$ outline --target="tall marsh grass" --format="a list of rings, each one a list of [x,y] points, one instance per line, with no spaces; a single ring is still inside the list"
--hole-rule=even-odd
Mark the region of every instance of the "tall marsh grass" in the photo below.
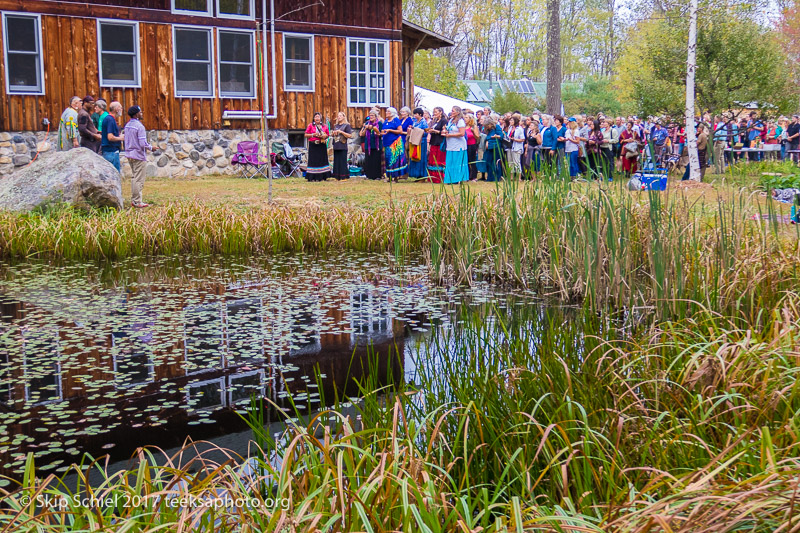
[[[409,255],[421,254],[428,259],[433,277],[440,281],[470,283],[477,277],[529,287],[564,301],[630,309],[640,306],[655,306],[660,316],[685,316],[698,305],[754,319],[761,309],[770,309],[783,292],[796,286],[798,258],[797,233],[776,224],[750,221],[753,211],[775,212],[770,204],[761,209],[758,197],[743,190],[727,201],[690,200],[682,194],[628,193],[621,185],[577,187],[559,179],[527,182],[509,181],[498,183],[494,192],[478,194],[466,186],[448,188],[421,201],[371,209],[351,207],[263,207],[247,210],[234,207],[175,204],[146,212],[132,211],[86,214],[73,211],[26,215],[0,214],[0,257],[50,257],[70,259],[114,259],[128,256],[189,253],[250,254],[299,251],[349,250],[393,253],[401,263]]]
[[[130,471],[104,476],[101,484],[87,487],[88,472],[99,465],[73,467],[81,483],[70,489],[56,477],[36,478],[31,460],[23,483],[0,491],[0,525],[9,531],[167,530],[172,531],[551,531],[555,532],[794,531],[800,523],[796,500],[800,485],[797,415],[800,405],[798,330],[800,302],[795,294],[782,300],[770,328],[744,329],[713,313],[676,322],[638,337],[619,335],[593,313],[521,306],[465,312],[449,331],[444,330],[423,342],[412,379],[376,391],[379,379],[374,373],[361,380],[361,396],[350,408],[335,398],[331,409],[309,414],[296,409],[284,433],[274,441],[257,414],[250,416],[256,444],[250,462],[225,451],[221,460],[182,451],[171,458],[158,457],[156,451],[140,450]],[[63,510],[29,504],[36,495],[71,499],[77,493],[134,504],[130,507],[73,503]],[[216,508],[201,502],[225,496],[256,503]],[[196,504],[172,508],[166,502],[184,499]]]

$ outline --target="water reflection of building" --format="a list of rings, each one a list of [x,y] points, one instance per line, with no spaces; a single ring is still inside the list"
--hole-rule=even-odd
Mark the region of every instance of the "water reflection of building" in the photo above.
[[[267,397],[279,405],[285,405],[282,393],[295,393],[305,388],[304,376],[313,382],[317,367],[322,376],[320,396],[329,400],[358,392],[354,379],[374,370],[380,378],[390,375],[402,380],[402,361],[396,354],[403,352],[403,323],[391,315],[391,298],[373,284],[360,284],[352,290],[326,291],[264,283],[230,285],[216,284],[188,296],[177,290],[142,291],[107,294],[107,314],[64,313],[57,301],[17,294],[0,303],[0,352],[0,407],[22,414],[24,421],[5,428],[10,434],[25,433],[40,442],[59,440],[59,429],[99,424],[105,429],[98,434],[76,436],[82,449],[99,456],[102,444],[116,441],[118,454],[146,444],[177,445],[189,434],[199,439],[240,426],[241,419],[229,408],[250,402],[252,395]],[[44,436],[35,429],[52,416],[54,404],[68,414]],[[210,417],[216,422],[190,426],[193,419]],[[319,406],[303,402],[309,409]],[[94,413],[80,418],[77,413]]]

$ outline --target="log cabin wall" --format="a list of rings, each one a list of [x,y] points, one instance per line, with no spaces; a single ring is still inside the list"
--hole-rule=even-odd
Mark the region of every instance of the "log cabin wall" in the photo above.
[[[0,11],[41,14],[42,58],[44,69],[44,95],[6,94],[6,62],[0,60],[0,131],[34,131],[43,129],[42,120],[48,118],[54,131],[70,97],[88,94],[122,102],[124,109],[135,104],[143,108],[146,128],[157,130],[203,130],[227,127],[234,129],[258,128],[258,121],[235,121],[225,125],[222,115],[225,110],[261,110],[263,98],[260,86],[255,98],[219,98],[217,64],[214,60],[215,97],[176,98],[173,74],[173,23],[235,29],[260,29],[261,1],[255,0],[256,20],[240,20],[171,14],[169,0],[95,0],[91,2],[38,0],[0,0]],[[310,122],[316,110],[333,119],[338,111],[346,111],[351,123],[360,124],[369,107],[347,107],[347,37],[388,41],[389,59],[387,78],[389,89],[389,104],[399,106],[402,100],[402,0],[329,0],[300,10],[293,0],[275,0],[277,109],[268,109],[278,117],[268,122],[271,129],[303,129]],[[101,87],[99,77],[97,19],[115,19],[139,22],[139,58],[141,73],[141,88]],[[284,92],[283,32],[314,35],[314,92]],[[267,43],[265,82],[269,93],[272,87],[270,63],[270,33],[256,31],[256,48],[264,37]],[[217,32],[212,32],[215,58]],[[271,108],[273,99],[270,93],[267,100]]]

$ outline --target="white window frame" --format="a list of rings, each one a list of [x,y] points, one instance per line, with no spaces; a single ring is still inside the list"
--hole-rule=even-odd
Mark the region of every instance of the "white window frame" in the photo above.
[[[186,10],[176,9],[175,4],[175,0],[170,0],[171,13],[176,14],[196,16],[202,16],[213,17],[213,0],[205,0],[206,2],[207,9],[205,12],[199,11]]]
[[[249,35],[251,40],[251,61],[250,66],[252,79],[251,84],[252,89],[250,94],[240,93],[228,93],[222,91],[221,77],[218,74],[218,93],[221,98],[252,99],[257,98],[256,59],[256,38],[254,30],[233,29],[221,28],[217,28],[217,33],[216,37],[217,41],[217,72],[221,73],[221,66],[222,62],[221,57],[220,33],[239,33]],[[244,63],[239,63],[225,62],[228,63],[241,65]]]
[[[29,356],[25,346],[26,340],[24,332],[22,338],[23,371],[24,393],[24,401],[34,406],[50,404],[64,401],[62,380],[63,378],[62,357],[60,337],[58,328],[52,328],[46,327],[30,330],[40,334],[50,335],[55,341],[55,361],[56,371],[55,373],[56,397],[51,399],[43,400],[32,402],[31,397],[30,384],[31,378],[28,371],[29,361]],[[36,358],[32,355],[31,358]],[[40,362],[36,361],[37,365]]]
[[[198,412],[211,412],[226,407],[228,397],[225,377],[221,377],[197,382],[191,382],[186,385],[185,390],[185,403],[187,407],[187,411],[195,413]],[[219,403],[210,406],[202,407],[196,407],[192,405],[192,389],[197,389],[210,384],[219,384]]]
[[[205,26],[181,25],[172,25],[173,65],[173,72],[174,94],[176,98],[216,98],[216,77],[214,56],[214,35],[213,28]],[[179,30],[185,30],[204,31],[208,33],[209,37],[209,52],[210,78],[209,82],[210,93],[195,93],[181,94],[178,89],[177,70],[177,65],[179,61],[177,57],[177,50],[176,35]],[[188,60],[179,60],[185,62]],[[188,62],[197,62],[189,60]]]
[[[6,94],[13,95],[45,95],[44,61],[42,35],[41,15],[22,12],[12,12],[4,11],[2,14],[2,25],[3,43],[5,74],[5,82]],[[12,89],[10,82],[8,56],[8,33],[6,30],[6,20],[8,16],[15,16],[35,19],[37,30],[37,54],[39,65],[39,79],[40,87],[38,91],[33,89]]]
[[[313,34],[291,33],[283,33],[283,69],[284,91],[287,92],[315,92],[315,49],[315,37]],[[286,54],[286,37],[291,38],[297,38],[308,39],[310,42],[310,75],[309,79],[310,83],[310,87],[291,86],[287,85],[286,68],[287,63]],[[297,61],[292,61],[293,63],[297,63]]]
[[[390,105],[391,95],[391,78],[390,47],[391,41],[387,40],[354,38],[347,38],[346,47],[347,47],[346,62],[347,90],[347,97],[348,107],[370,107],[374,106],[383,107]],[[363,103],[355,102],[351,101],[350,70],[350,42],[365,43],[368,52],[368,47],[370,43],[384,44],[384,63],[385,67],[384,72],[385,79],[384,88],[384,101],[380,102],[369,102],[369,85],[365,88],[367,92],[367,101]],[[367,56],[367,84],[369,84],[369,54]]]
[[[242,20],[255,20],[255,0],[249,0],[250,8],[250,16],[231,14],[225,14],[221,12],[220,5],[220,0],[215,0],[217,18],[227,19]]]
[[[189,376],[225,369],[227,345],[225,335],[224,310],[218,302],[210,302],[210,303],[184,307],[182,311],[182,315],[184,350],[183,359],[185,364],[184,369],[184,375]],[[220,355],[218,361],[218,365],[189,369],[189,351],[190,337],[187,325],[187,313],[194,311],[202,311],[206,309],[216,309],[219,321],[219,335],[214,337],[219,339],[219,349]]]
[[[140,44],[139,23],[115,19],[97,19],[97,40],[98,62],[98,74],[101,87],[112,87],[141,88],[141,65]],[[110,24],[122,26],[132,26],[134,29],[134,55],[135,59],[134,64],[134,76],[135,78],[133,82],[120,82],[117,80],[110,80],[106,82],[103,77],[103,63],[102,34],[101,25]],[[112,54],[120,52],[106,52]]]

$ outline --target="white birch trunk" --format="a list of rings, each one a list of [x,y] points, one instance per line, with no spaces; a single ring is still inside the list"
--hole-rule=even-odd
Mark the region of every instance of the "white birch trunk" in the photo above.
[[[700,181],[700,168],[697,144],[697,138],[695,126],[695,81],[696,59],[697,33],[697,20],[698,0],[691,0],[689,14],[690,18],[688,44],[686,88],[686,100],[685,117],[687,141],[687,147],[689,156],[690,174],[690,179],[696,181]]]

